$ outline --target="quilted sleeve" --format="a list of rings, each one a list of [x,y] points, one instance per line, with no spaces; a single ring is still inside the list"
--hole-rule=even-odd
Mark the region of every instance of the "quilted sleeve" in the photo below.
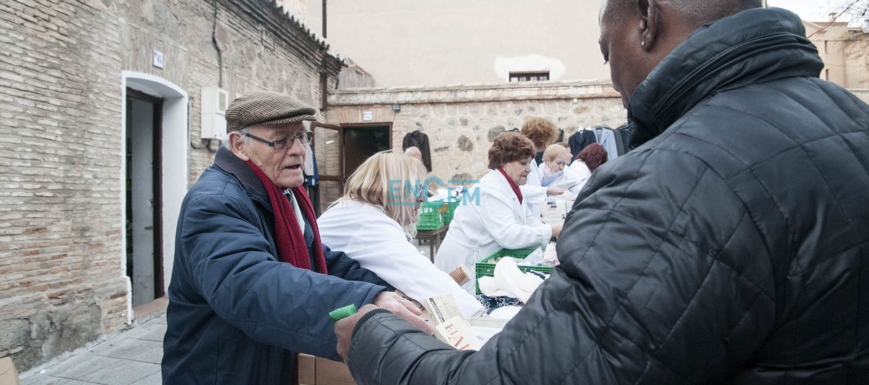
[[[478,352],[456,352],[394,316],[380,313],[358,326],[349,353],[349,367],[359,384],[645,384],[718,383],[750,357],[774,327],[775,310],[770,253],[751,215],[724,179],[700,160],[688,154],[664,150],[644,150],[618,159],[598,170],[575,204],[557,246],[561,264],[503,331]]]

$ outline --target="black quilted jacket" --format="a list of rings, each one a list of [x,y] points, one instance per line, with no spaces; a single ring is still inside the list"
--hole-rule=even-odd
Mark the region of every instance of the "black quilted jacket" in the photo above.
[[[817,78],[823,65],[796,14],[777,9],[749,10],[701,28],[663,60],[633,95],[629,108],[637,149],[602,166],[583,190],[568,218],[557,249],[561,264],[501,334],[478,352],[453,351],[391,314],[377,314],[357,327],[349,355],[350,370],[361,384],[869,384],[869,107],[844,89]]]

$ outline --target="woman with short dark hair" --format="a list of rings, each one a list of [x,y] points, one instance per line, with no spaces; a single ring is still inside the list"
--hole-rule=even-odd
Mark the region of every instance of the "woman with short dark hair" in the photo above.
[[[444,271],[451,271],[459,265],[464,265],[473,272],[477,261],[501,249],[533,249],[545,245],[560,233],[562,224],[552,225],[543,224],[540,219],[529,211],[527,202],[523,197],[520,187],[526,183],[535,151],[535,145],[527,138],[514,132],[507,132],[496,137],[488,153],[490,171],[478,183],[471,187],[461,204],[456,210],[448,232],[435,260],[436,267]],[[474,291],[474,283],[470,282],[462,287],[469,291]]]
[[[585,148],[577,155],[576,159],[586,166],[590,173],[592,173],[601,165],[608,161],[608,154],[605,148],[601,145],[597,143],[593,143]]]

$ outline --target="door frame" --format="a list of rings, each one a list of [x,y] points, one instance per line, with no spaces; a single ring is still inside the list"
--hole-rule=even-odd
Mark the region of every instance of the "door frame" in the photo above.
[[[340,170],[338,175],[331,175],[325,174],[318,168],[318,176],[320,181],[334,181],[339,183],[340,189],[343,195],[344,183],[343,177],[344,171],[344,137],[343,126],[327,124],[316,122],[312,122],[311,126],[311,130],[314,134],[312,137],[311,147],[316,150],[316,128],[323,128],[337,131],[339,140],[338,146],[339,166]]]
[[[349,177],[346,173],[345,160],[343,155],[344,153],[344,129],[348,128],[367,127],[380,127],[387,126],[389,131],[389,149],[394,150],[393,141],[393,122],[367,122],[365,123],[346,123],[340,125],[341,131],[341,145],[340,149],[342,158],[341,161],[343,180],[341,182],[343,194],[343,187]]]
[[[158,299],[165,295],[164,285],[163,252],[163,229],[162,178],[162,123],[164,98],[159,98],[128,87],[126,91],[126,97],[139,100],[153,104],[154,108],[152,135],[152,193],[154,201],[153,212],[154,221],[153,225],[154,273],[154,298]]]
[[[161,247],[163,258],[162,270],[164,279],[162,290],[166,291],[172,277],[176,236],[176,224],[180,215],[182,203],[191,182],[189,165],[192,128],[190,116],[193,109],[191,100],[185,90],[171,81],[156,75],[141,72],[122,70],[120,74],[120,96],[119,100],[120,118],[117,123],[120,132],[117,155],[121,171],[118,176],[118,184],[123,187],[126,182],[126,107],[126,94],[128,87],[155,97],[164,99],[162,111],[162,155],[160,160],[163,165],[169,165],[173,167],[164,167],[160,176],[163,191],[161,197],[163,226],[161,235],[163,243]],[[121,267],[118,271],[119,278],[125,280],[126,286],[125,290],[127,305],[127,324],[132,324],[134,316],[132,301],[131,282],[126,274],[126,237],[122,236],[120,240],[121,246],[117,255]],[[126,188],[120,188],[118,192],[118,209],[121,214],[118,219],[117,225],[120,230],[126,228]]]

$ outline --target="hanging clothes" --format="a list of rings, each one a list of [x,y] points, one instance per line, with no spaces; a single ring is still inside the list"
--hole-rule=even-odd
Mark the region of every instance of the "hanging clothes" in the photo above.
[[[426,134],[422,133],[418,130],[416,130],[406,135],[403,140],[403,151],[412,146],[418,148],[422,154],[422,160],[428,172],[432,171],[429,139]]]
[[[306,150],[306,156],[303,170],[305,177],[305,182],[310,186],[316,186],[319,178],[314,151],[310,145],[306,145],[305,152]]]
[[[631,149],[630,143],[632,135],[632,132],[629,126],[629,124],[625,123],[616,130],[621,134],[624,150],[625,148],[625,153],[629,152]]]
[[[616,145],[617,147],[618,155],[621,156],[625,154],[626,150],[624,146],[621,133],[619,130],[615,129],[616,130],[612,130],[615,136]]]
[[[579,130],[569,138],[568,143],[574,158],[586,147],[589,145],[597,142],[596,138],[594,134],[591,130]]]
[[[615,136],[612,129],[604,125],[605,126],[598,126],[592,131],[594,134],[597,142],[604,146],[607,151],[609,160],[613,160],[619,156],[617,147],[616,142]]]
[[[306,155],[303,172],[305,176],[304,180],[304,184],[312,204],[317,218],[321,214],[320,209],[319,191],[318,186],[319,177],[316,158],[313,150],[309,143],[306,147]]]

